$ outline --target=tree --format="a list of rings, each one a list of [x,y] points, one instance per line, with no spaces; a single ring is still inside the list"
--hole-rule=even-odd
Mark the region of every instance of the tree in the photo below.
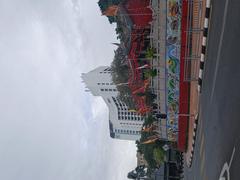
[[[120,100],[124,102],[130,109],[136,109],[135,102],[134,102],[132,97],[132,93],[127,83],[129,78],[129,68],[127,63],[125,51],[120,47],[119,46],[115,52],[115,54],[112,64],[111,62],[112,78],[113,82],[117,85],[117,88],[119,92],[119,96]],[[127,84],[124,84],[125,83]]]
[[[157,94],[155,94],[150,91],[146,91],[145,93],[146,95],[145,96],[146,98],[145,99],[146,105],[151,106],[154,104],[154,101],[157,96],[155,95]]]
[[[119,34],[123,32],[123,28],[118,25],[117,26],[115,29],[116,33]]]
[[[130,179],[137,179],[141,178],[146,177],[146,168],[143,164],[143,166],[141,165],[139,166],[138,166],[133,170],[128,173],[127,177]]]
[[[98,3],[98,4],[100,8],[101,12],[104,12],[108,7],[113,5],[117,5],[123,1],[121,0],[99,0]]]
[[[142,131],[140,140],[136,142],[138,152],[139,152],[144,155],[144,157],[148,164],[148,170],[150,174],[151,169],[154,169],[160,165],[160,161],[161,163],[165,154],[165,153],[162,148],[162,146],[169,142],[158,140],[154,142],[156,143],[148,144],[143,144],[142,142],[146,141],[149,137],[155,135],[155,132],[146,132]],[[150,116],[149,119],[150,121],[154,121],[154,117],[152,120]]]
[[[146,94],[142,92],[138,92],[137,94],[136,92],[136,95],[141,97],[146,95]]]
[[[145,69],[147,70],[143,71],[144,72],[144,76],[147,78],[153,77],[157,76],[157,70],[155,69]]]
[[[162,164],[162,163],[164,160],[165,153],[163,149],[161,148],[155,148],[153,151],[153,155],[154,159],[158,165]]]
[[[148,47],[146,51],[145,57],[149,59],[150,59],[154,58],[155,50],[153,48],[149,47]]]
[[[156,148],[156,144],[143,144],[141,143],[148,139],[148,137],[152,136],[153,135],[155,134],[152,132],[143,132],[142,131],[141,136],[140,140],[137,142],[137,148],[140,153],[144,154],[144,157],[147,162],[150,169],[153,168],[157,167],[157,165],[153,157],[153,150],[155,146]]]
[[[117,86],[118,92],[119,90],[119,96],[118,94],[119,99],[127,105],[129,109],[136,109],[136,107],[135,102],[134,102],[132,97],[132,93],[129,87],[127,86],[129,85],[125,85],[121,86]]]
[[[157,120],[151,115],[148,115],[144,120],[143,126],[147,126],[150,125],[155,121]]]
[[[129,172],[127,176],[129,179],[136,179],[137,177],[137,175],[134,171],[134,170],[130,172]]]

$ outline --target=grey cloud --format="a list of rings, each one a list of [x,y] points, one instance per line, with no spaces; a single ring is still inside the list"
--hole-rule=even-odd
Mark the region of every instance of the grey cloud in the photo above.
[[[105,17],[101,17],[96,2],[79,0],[74,3],[67,0],[45,0],[41,1],[31,0],[1,0],[0,5],[0,113],[0,179],[9,180],[49,180],[110,179],[124,179],[128,170],[135,165],[135,144],[121,141],[120,142],[110,139],[108,131],[108,111],[103,101],[84,92],[84,86],[81,82],[80,74],[102,64],[110,64],[113,52],[110,42],[115,41],[114,26],[109,25]],[[92,109],[99,109],[94,114]]]

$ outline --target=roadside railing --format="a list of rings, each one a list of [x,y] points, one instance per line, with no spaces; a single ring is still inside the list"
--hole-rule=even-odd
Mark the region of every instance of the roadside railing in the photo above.
[[[203,1],[201,0],[184,0],[187,1],[187,10],[188,16],[186,30],[185,29],[186,35],[186,39],[184,61],[185,65],[184,76],[184,81],[190,82],[191,81],[196,81],[198,78],[199,64],[201,56],[201,47],[203,31],[202,26],[203,28]]]

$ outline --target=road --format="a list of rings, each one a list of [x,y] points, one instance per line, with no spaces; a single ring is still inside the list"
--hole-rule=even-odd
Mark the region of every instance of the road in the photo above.
[[[229,170],[229,178],[225,180],[240,180],[240,0],[212,0],[212,6],[207,53],[203,81],[202,93],[200,99],[200,115],[193,163],[191,168],[185,168],[185,180],[218,180],[224,165],[227,170]],[[223,173],[226,178],[227,172],[223,170],[225,172]]]

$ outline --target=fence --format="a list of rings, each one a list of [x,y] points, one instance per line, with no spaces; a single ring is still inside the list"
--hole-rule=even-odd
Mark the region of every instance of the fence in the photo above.
[[[157,70],[157,76],[153,78],[151,82],[152,92],[157,95],[156,101],[155,102],[159,105],[155,112],[162,113],[166,113],[166,85],[165,83],[166,79],[165,54],[166,32],[166,0],[152,0],[151,2],[153,14],[153,22],[151,23],[150,42],[150,46],[154,48],[156,51],[155,56],[152,61],[152,67]]]
[[[187,6],[188,16],[186,30],[185,29],[186,35],[186,39],[184,61],[185,66],[184,77],[184,81],[188,81],[188,82],[192,81],[196,81],[198,78],[199,65],[201,54],[201,46],[203,31],[202,26],[203,28],[203,1],[201,0],[184,0],[187,1]]]

